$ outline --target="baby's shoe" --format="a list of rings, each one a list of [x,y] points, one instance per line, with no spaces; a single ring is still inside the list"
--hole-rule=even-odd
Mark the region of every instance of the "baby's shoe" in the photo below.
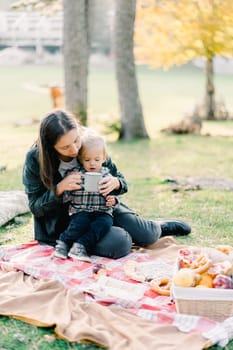
[[[68,256],[74,258],[74,259],[89,262],[91,262],[91,260],[87,253],[86,249],[82,244],[78,243],[74,243],[68,254]]]
[[[66,243],[60,240],[57,240],[56,243],[54,255],[55,257],[65,259],[68,257],[68,247]]]

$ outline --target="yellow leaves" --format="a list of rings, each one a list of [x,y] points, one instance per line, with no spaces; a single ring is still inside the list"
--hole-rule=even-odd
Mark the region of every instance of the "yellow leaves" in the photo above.
[[[233,0],[192,0],[138,0],[135,30],[135,53],[137,60],[155,67],[163,66],[168,67],[174,64],[183,64],[196,57],[201,56],[208,58],[213,57],[215,54],[233,56]]]
[[[195,40],[193,43],[195,48],[198,49],[202,49],[203,48],[203,44],[201,40],[199,39]]]

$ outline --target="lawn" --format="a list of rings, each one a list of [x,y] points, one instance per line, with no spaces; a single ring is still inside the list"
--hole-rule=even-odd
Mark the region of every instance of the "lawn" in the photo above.
[[[124,201],[145,217],[150,218],[182,218],[192,225],[192,235],[178,240],[184,243],[210,246],[220,243],[233,244],[232,191],[209,189],[172,191],[171,185],[164,181],[168,178],[184,179],[190,177],[210,177],[233,178],[233,157],[232,153],[233,137],[210,136],[178,135],[167,136],[159,133],[159,129],[168,123],[180,119],[203,95],[204,80],[201,71],[194,67],[185,66],[167,73],[141,68],[138,73],[139,83],[148,130],[150,130],[151,140],[108,143],[109,152],[121,171],[125,174],[129,184],[129,193],[124,196]],[[15,126],[20,120],[22,124],[39,117],[52,108],[47,86],[54,81],[62,84],[62,71],[60,67],[24,66],[26,67],[0,67],[1,85],[1,101],[0,116],[1,136],[0,165],[7,165],[7,171],[0,173],[0,190],[23,189],[21,181],[22,164],[27,150],[36,138],[39,124]],[[55,340],[50,344],[44,336],[53,334],[53,329],[40,329],[12,319],[0,317],[1,328],[0,347],[8,350],[13,349],[97,349],[94,345],[69,344],[61,340]],[[117,114],[116,88],[112,71],[92,68],[90,76],[90,114]],[[11,238],[8,244],[24,242],[34,237],[31,216],[27,214],[20,223],[12,221],[0,229],[0,238],[4,239],[10,232]],[[217,90],[221,90],[228,105],[233,109],[231,97],[233,85],[232,77],[219,74],[216,78]],[[233,121],[205,123],[206,130],[233,130]],[[225,349],[233,349],[232,343]]]
[[[185,113],[192,111],[195,105],[201,102],[204,96],[205,90],[205,77],[203,71],[196,67],[191,65],[187,65],[179,68],[174,68],[166,72],[162,70],[151,70],[145,67],[139,67],[137,72],[140,95],[142,103],[146,125],[151,137],[155,137],[161,128],[167,126],[170,122],[174,122],[182,119]],[[62,67],[58,65],[28,65],[24,66],[16,66],[6,67],[0,66],[0,73],[1,81],[0,92],[2,97],[0,101],[0,124],[12,122],[12,123],[33,118],[40,118],[42,114],[46,113],[52,106],[49,93],[49,86],[53,84],[63,85],[63,74]],[[117,89],[113,66],[108,66],[107,68],[101,67],[91,66],[89,77],[89,114],[92,116],[99,116],[103,115],[114,116],[119,114],[118,108]],[[229,110],[233,111],[233,102],[232,97],[233,81],[232,76],[224,74],[217,74],[215,80],[216,96],[218,100],[224,100],[226,105]]]

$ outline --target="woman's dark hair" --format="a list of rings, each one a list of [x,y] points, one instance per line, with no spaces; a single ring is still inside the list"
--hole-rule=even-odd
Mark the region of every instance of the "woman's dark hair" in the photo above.
[[[59,159],[56,151],[54,148],[54,146],[62,136],[71,130],[78,128],[78,124],[76,120],[72,114],[61,110],[55,110],[47,115],[43,118],[40,125],[39,136],[37,142],[38,151],[39,155],[40,175],[41,179],[44,184],[48,189],[52,189],[55,172],[57,171],[59,164]]]

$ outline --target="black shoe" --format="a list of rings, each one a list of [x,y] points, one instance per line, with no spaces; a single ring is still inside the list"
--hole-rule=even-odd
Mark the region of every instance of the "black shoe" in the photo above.
[[[161,237],[172,235],[183,236],[190,234],[191,230],[191,227],[186,223],[182,221],[176,220],[165,220],[167,221],[163,221],[157,222],[160,224],[161,228]]]

